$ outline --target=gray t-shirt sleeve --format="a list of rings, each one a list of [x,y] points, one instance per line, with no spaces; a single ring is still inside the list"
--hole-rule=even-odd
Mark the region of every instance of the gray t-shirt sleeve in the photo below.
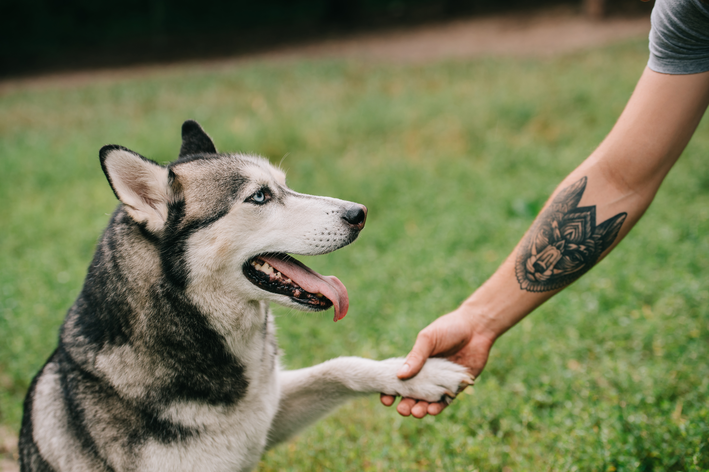
[[[650,55],[648,63],[648,67],[654,71],[669,74],[690,74],[709,71],[709,3],[704,3],[700,0],[657,0],[652,12],[652,28],[650,34]]]

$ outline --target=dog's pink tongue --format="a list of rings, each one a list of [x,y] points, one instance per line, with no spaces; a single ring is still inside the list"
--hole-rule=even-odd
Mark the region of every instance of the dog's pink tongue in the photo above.
[[[282,273],[308,292],[316,294],[320,293],[332,302],[335,314],[334,319],[335,322],[344,318],[347,313],[349,306],[349,300],[346,288],[338,278],[333,276],[323,276],[306,267],[292,261],[287,261],[275,257],[263,256],[261,257],[278,271]]]

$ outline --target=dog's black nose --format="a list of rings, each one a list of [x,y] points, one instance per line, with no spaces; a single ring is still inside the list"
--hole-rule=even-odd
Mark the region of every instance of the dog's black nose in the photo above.
[[[342,218],[349,224],[352,226],[354,226],[360,230],[364,227],[366,219],[367,213],[367,209],[364,205],[355,204],[346,210],[346,211]]]

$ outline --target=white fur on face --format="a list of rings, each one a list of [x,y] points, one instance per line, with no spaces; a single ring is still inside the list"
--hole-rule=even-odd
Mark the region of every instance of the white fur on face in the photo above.
[[[302,306],[292,301],[289,297],[265,291],[252,284],[242,273],[242,265],[255,256],[266,253],[285,253],[299,255],[317,255],[329,253],[350,243],[352,239],[351,229],[341,216],[353,203],[333,198],[307,195],[294,192],[284,185],[285,175],[274,167],[250,166],[244,172],[250,181],[245,185],[244,195],[249,195],[266,186],[273,192],[273,200],[263,205],[241,201],[235,202],[229,213],[208,227],[191,236],[188,246],[188,255],[190,270],[190,292],[203,298],[211,292],[209,303],[213,308],[215,299],[236,297],[241,300],[267,300],[303,310]]]

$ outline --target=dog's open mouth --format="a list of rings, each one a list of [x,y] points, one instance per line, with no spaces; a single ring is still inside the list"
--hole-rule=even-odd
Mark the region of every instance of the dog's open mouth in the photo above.
[[[288,296],[294,301],[315,311],[325,310],[333,306],[335,312],[334,321],[340,320],[346,315],[349,304],[347,291],[344,285],[334,276],[322,276],[287,254],[264,254],[255,257],[246,262],[243,267],[243,273],[252,283],[264,290],[275,293]]]

